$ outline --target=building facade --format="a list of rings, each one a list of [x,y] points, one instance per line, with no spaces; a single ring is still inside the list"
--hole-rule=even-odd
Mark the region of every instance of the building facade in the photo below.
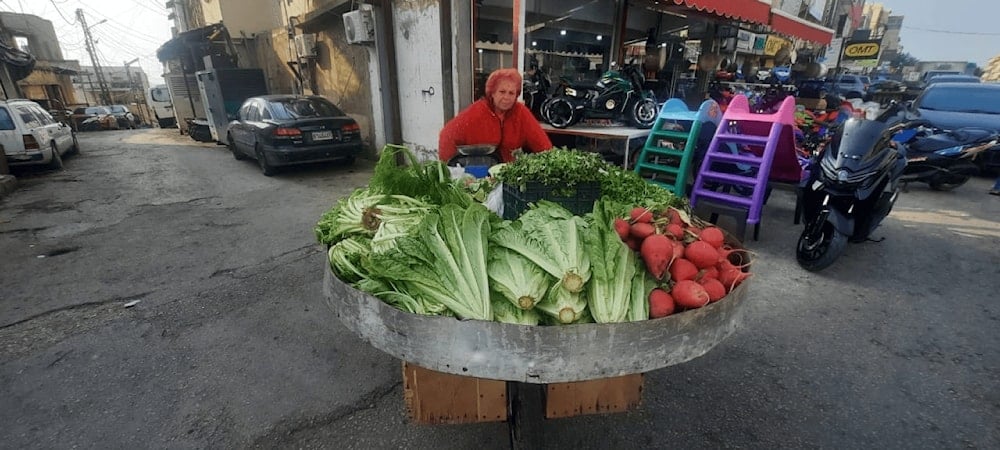
[[[148,77],[140,66],[101,66],[102,74],[111,97],[111,104],[128,104],[141,101],[143,94],[149,87]],[[91,105],[101,105],[101,90],[95,68],[91,66],[81,66],[79,72],[72,77],[73,88],[77,98],[84,104]]]
[[[70,77],[79,71],[79,62],[74,60],[65,60],[61,51],[58,38],[51,21],[33,15],[3,12],[0,15],[0,39],[12,47],[34,56],[36,61],[33,71],[26,77],[17,82],[19,96],[35,101],[48,109],[64,109],[77,103]]]

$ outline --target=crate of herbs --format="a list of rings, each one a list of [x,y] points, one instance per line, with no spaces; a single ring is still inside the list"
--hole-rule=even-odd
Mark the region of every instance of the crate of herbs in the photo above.
[[[559,204],[576,215],[583,215],[593,210],[594,202],[602,197],[630,201],[641,199],[661,204],[671,204],[679,201],[664,190],[650,185],[630,171],[626,171],[605,161],[596,153],[559,148],[549,151],[521,156],[514,161],[503,165],[496,173],[497,180],[503,183],[503,218],[510,220],[516,219],[533,204],[541,200],[547,200]]]

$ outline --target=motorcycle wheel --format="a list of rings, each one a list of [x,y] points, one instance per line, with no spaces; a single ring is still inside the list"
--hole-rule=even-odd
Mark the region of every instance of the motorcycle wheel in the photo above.
[[[562,129],[574,124],[578,119],[578,114],[572,103],[565,98],[557,98],[550,99],[543,107],[543,116],[553,127]]]
[[[656,102],[651,99],[642,99],[633,104],[630,110],[630,115],[629,119],[636,128],[641,128],[646,129],[651,128],[654,124],[658,114]]]
[[[813,272],[824,269],[832,264],[844,251],[847,243],[847,236],[837,231],[831,222],[825,221],[821,224],[808,224],[800,237],[797,245],[796,256],[797,262],[803,269]]]
[[[940,176],[932,178],[928,183],[930,188],[937,191],[950,191],[964,184],[969,180],[969,176],[963,175],[953,175],[951,176]]]

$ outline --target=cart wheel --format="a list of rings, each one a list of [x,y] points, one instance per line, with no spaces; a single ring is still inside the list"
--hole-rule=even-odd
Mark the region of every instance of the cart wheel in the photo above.
[[[544,443],[542,430],[544,395],[544,385],[514,382],[508,382],[507,386],[508,402],[508,424],[510,443],[510,448],[515,450],[544,448]]]

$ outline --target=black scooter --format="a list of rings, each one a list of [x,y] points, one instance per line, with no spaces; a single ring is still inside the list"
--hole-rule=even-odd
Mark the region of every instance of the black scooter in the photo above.
[[[805,227],[798,241],[796,255],[798,264],[808,271],[819,271],[831,265],[845,250],[847,242],[864,242],[889,213],[899,193],[899,182],[907,163],[905,144],[893,142],[892,137],[898,132],[920,124],[904,122],[905,112],[899,104],[892,106],[876,119],[850,118],[839,128],[828,145],[811,158],[808,176],[799,188],[799,204],[796,209],[805,217]]]
[[[926,182],[932,190],[949,191],[966,183],[972,175],[976,175],[979,171],[975,158],[981,153],[995,147],[1000,141],[1000,135],[995,131],[977,128],[962,128],[949,131],[933,128],[921,127],[899,133],[893,140],[906,144],[908,165],[901,179],[904,183],[913,182]]]

